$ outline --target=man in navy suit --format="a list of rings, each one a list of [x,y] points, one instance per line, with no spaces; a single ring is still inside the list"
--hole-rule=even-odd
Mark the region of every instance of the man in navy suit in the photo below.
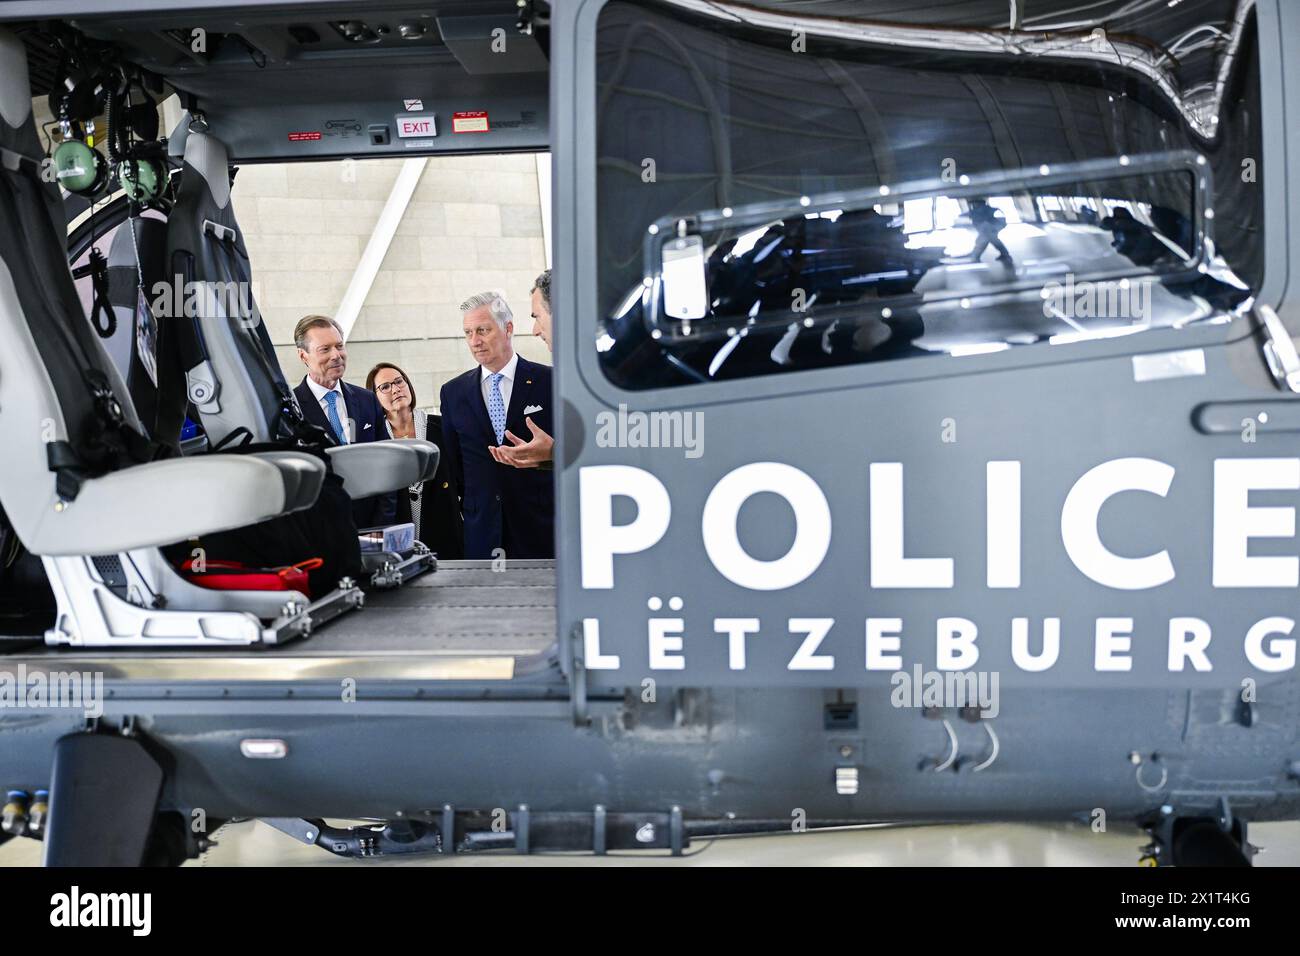
[[[537,469],[518,469],[494,460],[491,449],[506,443],[505,433],[528,434],[525,419],[530,419],[548,433],[553,432],[552,415],[551,368],[522,359],[512,348],[513,315],[501,294],[486,291],[471,297],[460,305],[466,342],[478,366],[446,383],[441,390],[444,454],[449,455],[462,499],[466,558],[489,559],[501,548],[506,558],[554,558],[554,473]]]
[[[332,318],[310,314],[296,324],[294,335],[299,357],[308,373],[293,391],[306,420],[324,429],[328,437],[339,445],[386,439],[383,408],[369,390],[341,381],[347,367],[347,355],[341,328]],[[358,528],[375,527],[393,523],[396,511],[396,494],[392,493],[353,500],[353,516]]]

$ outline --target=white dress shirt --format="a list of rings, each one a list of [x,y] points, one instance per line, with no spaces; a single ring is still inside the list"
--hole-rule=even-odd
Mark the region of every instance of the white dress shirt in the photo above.
[[[503,376],[499,384],[499,389],[507,414],[510,406],[513,383],[517,369],[519,357],[516,351],[507,363],[500,371]],[[491,392],[491,377],[493,373],[484,366],[480,366],[481,372],[481,393],[485,407],[488,407],[488,399]]]
[[[318,402],[327,422],[329,421],[329,411],[325,396],[331,391],[337,394],[336,408],[341,422],[347,434],[347,439],[350,444],[355,438],[353,433],[354,427],[353,423],[347,412],[345,399],[340,379],[332,390],[324,387],[308,376],[306,380],[310,390]]]

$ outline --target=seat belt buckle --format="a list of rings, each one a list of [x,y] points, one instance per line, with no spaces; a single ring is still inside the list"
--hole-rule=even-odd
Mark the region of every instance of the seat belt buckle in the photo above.
[[[220,386],[210,361],[206,361],[186,371],[187,394],[190,401],[204,414],[215,414],[220,412],[219,396]]]

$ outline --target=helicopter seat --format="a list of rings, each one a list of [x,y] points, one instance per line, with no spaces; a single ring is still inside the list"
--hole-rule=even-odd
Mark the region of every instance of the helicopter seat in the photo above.
[[[301,419],[301,412],[277,362],[271,340],[251,294],[251,272],[245,243],[234,215],[226,148],[214,135],[192,127],[185,138],[183,174],[177,202],[169,219],[169,257],[174,275],[182,276],[187,288],[202,287],[207,293],[199,298],[208,311],[176,323],[190,399],[197,408],[211,444],[218,445],[236,429],[247,429],[254,442],[274,441],[285,435],[286,419]],[[353,498],[392,492],[433,475],[439,450],[430,442],[389,440],[330,447],[331,464]]]
[[[316,499],[326,468],[311,455],[212,455],[181,459],[152,439],[136,411],[128,388],[83,312],[68,264],[62,205],[57,186],[43,175],[42,153],[33,119],[25,47],[17,37],[0,27],[0,220],[20,226],[0,234],[0,441],[6,460],[0,471],[0,504],[20,543],[43,561],[57,604],[56,621],[46,635],[47,642],[80,644],[253,643],[311,628],[303,613],[284,614],[286,603],[307,605],[301,594],[243,597],[241,592],[203,592],[173,573],[158,548],[187,537],[236,527],[306,508]],[[268,630],[262,619],[280,623]]]
[[[236,431],[245,430],[254,443],[288,441],[309,427],[281,371],[268,333],[252,295],[249,256],[233,210],[228,155],[222,142],[195,122],[190,122],[184,144],[184,165],[178,199],[169,219],[169,260],[172,274],[182,277],[186,289],[201,288],[205,314],[186,317],[176,323],[180,356],[187,381],[189,399],[197,409],[210,443],[217,447]],[[434,476],[440,452],[434,443],[416,439],[388,440],[340,445],[331,443],[327,450],[332,470],[342,478],[344,489],[354,499],[391,493]],[[363,556],[370,566],[375,586],[393,586],[435,565],[433,556],[423,551],[409,555],[380,554]]]

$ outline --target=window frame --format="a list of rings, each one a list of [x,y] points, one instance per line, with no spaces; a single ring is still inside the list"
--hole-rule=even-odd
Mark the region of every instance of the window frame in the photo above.
[[[600,315],[597,270],[597,166],[598,152],[596,58],[598,18],[610,0],[582,0],[575,6],[557,6],[552,39],[552,150],[556,170],[553,231],[557,249],[573,250],[573,262],[557,261],[557,313],[571,317],[567,327],[556,332],[558,386],[566,388],[569,362],[582,386],[606,407],[696,408],[784,395],[908,384],[941,378],[1002,373],[1043,366],[1180,350],[1223,346],[1256,334],[1253,322],[1243,315],[1229,324],[1195,324],[1179,329],[1152,329],[1136,335],[1051,346],[1047,342],[958,358],[937,356],[924,361],[889,361],[790,371],[764,376],[636,390],[622,388],[607,377],[594,344]],[[1265,264],[1258,300],[1282,309],[1288,281],[1287,215],[1277,216],[1273,210],[1285,210],[1300,221],[1300,194],[1289,196],[1285,181],[1292,174],[1300,178],[1300,131],[1289,133],[1284,122],[1261,123]],[[1300,103],[1300,70],[1284,75],[1283,58],[1287,51],[1300,57],[1300,8],[1281,12],[1278,0],[1259,0],[1256,6],[1260,75],[1260,115],[1284,118],[1285,92]],[[1297,39],[1286,41],[1284,19]],[[1289,136],[1298,140],[1294,149],[1286,149]],[[667,5],[654,6],[662,12],[673,12]]]
[[[1162,158],[1150,155],[1086,161],[1070,165],[1065,172],[1044,166],[1034,171],[1023,170],[977,174],[951,186],[934,181],[914,181],[875,190],[845,192],[806,197],[800,207],[805,215],[816,215],[841,207],[863,208],[874,199],[901,206],[909,200],[940,199],[932,194],[935,189],[944,188],[944,198],[964,200],[988,196],[991,206],[997,197],[993,193],[1025,191],[1035,186],[1072,185],[1084,179],[1097,183],[1156,172],[1187,176],[1191,182],[1191,215],[1194,228],[1193,256],[1182,265],[1165,269],[1148,269],[1136,265],[1131,269],[1076,273],[1077,280],[1100,284],[1126,279],[1139,281],[1193,277],[1205,264],[1205,239],[1212,231],[1206,213],[1213,175],[1205,157],[1186,150]],[[649,278],[649,305],[643,320],[653,337],[679,343],[688,340],[679,323],[663,315],[662,251],[673,238],[680,216],[664,216],[651,224],[643,241],[643,281]],[[701,210],[689,217],[699,233],[725,228],[752,229],[800,214],[786,202],[767,202],[726,210]],[[951,290],[928,297],[917,294],[882,296],[873,302],[892,309],[942,305],[969,298],[1002,298],[1040,291],[1042,284],[1018,280],[1011,283],[990,286],[976,294],[968,290]],[[787,314],[778,319],[769,318],[758,326],[770,329],[791,320]],[[862,311],[879,313],[879,308],[863,302]]]

